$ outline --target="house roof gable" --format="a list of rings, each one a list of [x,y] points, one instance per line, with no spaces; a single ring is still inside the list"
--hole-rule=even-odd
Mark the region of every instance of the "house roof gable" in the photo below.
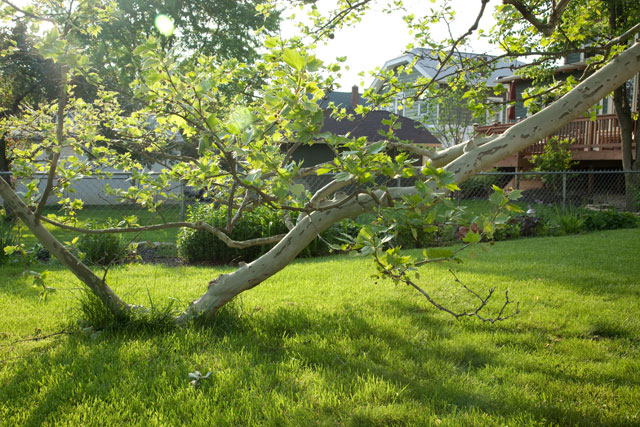
[[[438,71],[440,64],[439,59],[434,55],[432,50],[423,48],[414,48],[409,53],[393,59],[386,62],[382,68],[386,70],[401,65],[411,63],[414,59],[418,58],[414,68],[423,76],[429,78],[433,78]],[[502,77],[512,74],[514,68],[524,65],[520,61],[504,58],[496,59],[495,68],[485,80],[486,84],[490,86],[496,85],[496,80]],[[457,72],[458,68],[455,64],[442,69],[438,75],[438,82],[444,82],[449,77],[453,76]],[[461,59],[476,58],[485,58],[489,60],[495,59],[495,56],[461,52],[456,54],[456,57]],[[380,91],[383,84],[383,79],[376,78],[371,86],[376,91]]]
[[[381,110],[374,110],[364,116],[356,114],[353,110],[346,111],[354,116],[354,120],[352,121],[345,119],[339,120],[331,116],[331,110],[324,110],[324,125],[322,131],[332,133],[338,135],[349,135],[353,137],[365,137],[371,142],[387,139],[377,132],[386,126],[382,124],[383,120],[391,119],[392,113]],[[400,140],[407,140],[418,144],[441,145],[440,141],[424,127],[421,123],[406,117],[398,117],[398,121],[401,126],[395,133]]]

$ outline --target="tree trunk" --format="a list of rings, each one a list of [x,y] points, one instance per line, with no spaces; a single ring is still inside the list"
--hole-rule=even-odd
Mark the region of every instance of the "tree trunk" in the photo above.
[[[626,84],[614,89],[613,98],[617,117],[620,127],[622,143],[622,165],[624,171],[630,171],[634,170],[633,153],[633,121],[631,113],[631,108],[628,102],[627,96]],[[631,173],[625,173],[625,206],[628,211],[634,209],[635,195],[638,189],[636,175]]]
[[[633,46],[623,52],[609,63],[577,86],[558,100],[532,116],[514,125],[504,133],[476,148],[465,153],[450,163],[446,168],[455,174],[457,182],[461,182],[478,172],[493,165],[507,156],[515,154],[532,144],[543,139],[572,121],[583,115],[588,109],[628,80],[640,70],[640,42],[636,42]],[[457,154],[465,149],[457,148]]]
[[[4,180],[8,185],[12,186],[10,171],[10,162],[7,156],[7,144],[4,133],[0,138],[0,179]],[[15,219],[15,215],[14,215],[12,210],[5,201],[3,204],[6,213],[5,216],[4,221],[8,223],[13,223]]]
[[[63,265],[67,268],[80,280],[89,287],[94,294],[100,299],[111,312],[118,317],[123,317],[130,308],[130,306],[124,303],[107,285],[103,280],[98,277],[59,242],[42,224],[31,211],[20,199],[9,185],[4,180],[0,179],[0,195],[9,206],[15,214],[29,229],[43,246]]]
[[[342,219],[355,217],[360,214],[368,211],[376,206],[374,199],[370,195],[361,194],[352,200],[337,208],[325,211],[317,212],[301,217],[295,226],[281,241],[265,254],[254,261],[241,267],[232,273],[221,275],[210,283],[207,291],[203,296],[191,303],[187,311],[178,318],[179,324],[198,318],[205,318],[213,316],[217,310],[237,295],[256,286],[285,267],[320,233]],[[396,198],[417,193],[413,186],[403,188],[392,188],[388,190],[392,198]],[[385,199],[383,192],[379,190],[376,195],[380,201]]]
[[[451,162],[445,169],[453,172],[457,182],[461,182],[471,176],[491,166],[509,155],[516,153],[551,134],[563,126],[580,116],[601,99],[640,70],[640,43],[636,43],[633,47],[624,52],[559,100],[535,115],[515,125],[506,132],[473,149],[467,150],[469,143],[451,147],[439,161]],[[374,200],[368,195],[360,195],[355,199],[338,208],[327,211],[315,212],[302,218],[283,240],[258,259],[229,274],[224,274],[209,283],[207,292],[191,304],[186,312],[177,319],[181,323],[197,318],[213,316],[217,310],[237,295],[256,286],[279,271],[287,265],[320,233],[336,222],[349,217],[354,217],[371,209],[375,206]],[[392,199],[415,193],[415,187],[395,188],[389,190]],[[382,200],[382,192],[376,196]]]
[[[620,126],[622,145],[622,165],[624,171],[630,171],[634,169],[633,158],[633,122],[631,108],[627,96],[626,81],[613,91],[613,100],[618,121]],[[607,3],[609,11],[609,28],[614,36],[622,28],[628,20],[625,10],[625,5],[618,1],[609,0]],[[629,173],[625,173],[625,206],[628,211],[634,209],[635,195],[638,189],[637,180],[635,174]]]
[[[446,169],[453,173],[456,181],[461,182],[478,172],[546,137],[578,117],[640,70],[640,43],[636,43],[560,99],[535,115],[515,125],[503,134],[477,141],[469,141],[436,154],[433,164],[446,165]],[[181,324],[197,318],[214,316],[217,310],[240,293],[256,286],[282,269],[320,233],[341,219],[352,217],[372,209],[377,205],[370,195],[362,194],[339,207],[302,216],[294,227],[276,246],[256,260],[229,274],[224,274],[210,282],[206,293],[190,305],[185,313],[175,320]],[[4,181],[0,180],[0,195],[9,202],[18,215],[46,248],[93,291],[111,311],[123,316],[129,308],[108,286],[70,253],[47,231]],[[415,187],[389,189],[390,197],[396,198],[417,193]],[[380,190],[376,195],[379,200],[387,200]]]

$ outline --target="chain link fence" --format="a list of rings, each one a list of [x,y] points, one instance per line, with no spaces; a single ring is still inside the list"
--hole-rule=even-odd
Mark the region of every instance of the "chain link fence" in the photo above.
[[[130,188],[136,188],[138,184],[130,173],[113,173],[106,177],[86,177],[73,181],[63,193],[62,198],[79,199],[83,201],[85,216],[95,214],[96,222],[108,218],[116,219],[148,212],[144,208],[131,202],[121,201],[112,192],[107,190],[107,185],[112,190],[121,190],[126,192]],[[190,194],[182,183],[171,183],[164,191],[167,195],[158,211],[152,215],[146,213],[144,217],[154,217],[153,222],[183,221],[186,213],[186,207],[190,200]],[[47,201],[46,206],[48,211],[55,212],[59,207],[60,198],[52,194]],[[34,178],[41,193],[45,187],[47,179],[47,174],[35,174]],[[19,181],[14,184],[18,194],[25,192],[28,188]],[[11,172],[0,172],[0,179],[5,179],[12,176]],[[0,205],[4,203],[0,196]]]
[[[621,210],[640,210],[640,171],[602,170],[581,171],[533,172],[481,172],[460,185],[461,190],[453,193],[452,197],[460,202],[467,200],[486,200],[492,192],[492,186],[495,185],[505,190],[516,189],[522,191],[521,203],[554,206],[564,209],[570,207],[584,207],[595,205],[600,208],[615,208]],[[306,189],[313,192],[321,188],[333,179],[333,175],[328,175],[304,177],[303,182]],[[379,180],[378,184],[384,183],[389,186],[405,186],[413,184],[411,179]],[[351,186],[341,190],[347,193],[353,192],[355,187]],[[627,195],[627,180],[630,191]]]
[[[454,197],[460,201],[472,199],[486,199],[491,192],[492,184],[506,190],[515,189],[522,191],[522,197],[520,201],[530,204],[554,206],[560,207],[564,210],[569,207],[578,207],[611,208],[634,211],[640,209],[640,171],[600,170],[580,171],[534,172],[488,172],[480,173],[461,184],[461,191],[454,192]]]
[[[462,203],[466,200],[485,200],[492,192],[492,184],[509,191],[510,188],[523,191],[521,201],[528,204],[555,206],[562,208],[595,205],[623,210],[640,210],[640,171],[625,172],[617,170],[599,171],[584,171],[544,172],[488,172],[480,173],[461,184],[461,190],[453,193],[452,197]],[[104,190],[107,183],[111,188],[125,190],[138,184],[129,174],[115,173],[107,178],[86,177],[73,182],[63,196],[82,199],[86,213],[95,212],[99,218],[107,218],[111,212],[114,218],[140,214],[144,209],[132,203],[119,202],[116,197]],[[156,215],[159,222],[184,220],[188,205],[198,201],[198,192],[179,183],[174,183],[164,190],[169,195]],[[306,189],[312,193],[323,187],[333,179],[333,175],[306,176],[302,181]],[[391,186],[402,186],[411,185],[411,180],[403,179],[388,180],[379,182]],[[47,205],[52,212],[57,209],[58,199],[52,196]],[[46,182],[46,175],[36,176],[42,190]],[[626,192],[627,182],[632,186],[631,195]],[[17,191],[25,191],[25,187],[18,182]],[[354,191],[354,186],[341,190],[347,193]],[[0,172],[0,177],[11,176],[6,172]]]

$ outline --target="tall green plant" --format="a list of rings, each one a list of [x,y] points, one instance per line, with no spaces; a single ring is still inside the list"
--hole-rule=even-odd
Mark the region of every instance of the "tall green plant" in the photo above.
[[[0,220],[0,265],[1,265],[8,261],[10,254],[5,252],[5,248],[7,248],[15,246],[17,242],[17,238],[13,230],[13,224],[9,223],[5,224]]]
[[[532,156],[532,162],[534,166],[533,171],[544,172],[567,171],[571,169],[577,162],[573,161],[570,149],[571,142],[568,138],[562,139],[555,137],[551,137],[544,146],[542,154]],[[542,179],[546,186],[558,192],[561,188],[562,176],[554,174],[544,174]]]

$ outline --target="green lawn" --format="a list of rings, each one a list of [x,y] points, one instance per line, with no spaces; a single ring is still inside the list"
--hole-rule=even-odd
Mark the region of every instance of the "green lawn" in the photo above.
[[[137,216],[138,224],[145,225],[160,224],[166,222],[181,221],[179,205],[171,205],[158,212],[150,212],[146,210],[123,206],[88,206],[78,213],[78,222],[72,225],[79,227],[91,227],[93,223],[99,226],[106,227],[109,220],[117,222],[129,216]],[[122,234],[127,241],[147,241],[175,243],[180,228],[169,228],[162,230],[156,230],[139,234],[130,233]],[[77,233],[44,224],[62,242],[73,240]],[[23,242],[27,248],[36,243],[36,239],[29,230],[25,226],[21,229]],[[47,208],[45,214],[51,213],[61,215],[56,209]]]
[[[0,425],[446,425],[467,426],[594,425],[627,426],[640,424],[640,281],[640,228],[562,237],[510,240],[463,254],[464,264],[451,266],[462,281],[476,289],[498,288],[498,300],[507,288],[520,305],[521,315],[494,326],[471,320],[457,321],[428,305],[414,290],[371,279],[371,260],[344,256],[299,261],[235,301],[214,325],[153,332],[144,331],[72,333],[37,341],[17,340],[55,332],[78,319],[79,283],[66,272],[54,269],[47,283],[58,290],[41,302],[38,293],[15,267],[0,269]],[[205,290],[208,281],[223,270],[214,268],[123,265],[109,272],[110,282],[129,302],[162,305],[174,297],[182,307]],[[421,273],[434,297],[456,307],[463,298],[447,270],[450,265],[426,266]],[[213,373],[198,389],[189,385],[188,372]]]

